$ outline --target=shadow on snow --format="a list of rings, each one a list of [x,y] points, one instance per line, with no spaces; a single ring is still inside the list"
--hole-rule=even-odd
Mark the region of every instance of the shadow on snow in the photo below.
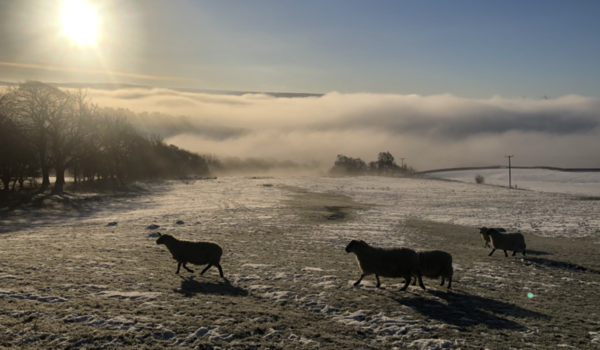
[[[187,278],[180,276],[182,278],[181,287],[178,289],[174,289],[174,291],[183,295],[186,297],[192,297],[197,294],[211,294],[216,295],[239,296],[247,296],[249,292],[244,289],[233,285],[224,277],[222,282],[213,283],[215,282],[198,281],[194,280],[195,276]]]
[[[516,318],[529,318],[548,319],[550,316],[534,311],[528,310],[519,306],[496,300],[463,292],[448,292],[444,291],[428,290],[428,293],[445,301],[447,304],[437,300],[420,297],[403,297],[393,298],[396,302],[409,307],[427,317],[460,327],[470,327],[482,324],[492,329],[526,330],[526,328],[517,322],[507,319],[501,316],[510,316]]]
[[[595,269],[589,268],[573,263],[555,260],[543,258],[528,258],[530,257],[524,259],[524,263],[527,265],[534,264],[546,267],[553,268],[570,270],[586,272],[597,274],[600,274],[600,271]]]
[[[76,219],[76,220],[100,218],[104,216],[115,215],[135,210],[141,206],[147,208],[160,205],[154,201],[140,203],[140,197],[151,192],[104,194],[90,194],[68,193],[58,194],[42,193],[38,191],[23,195],[18,205],[8,203],[0,201],[0,233],[21,231],[32,227],[64,224],[65,220]],[[168,191],[159,189],[153,189],[152,193],[159,195]]]
[[[546,255],[552,255],[552,254],[547,252],[534,250],[527,249],[526,252],[526,253],[528,256],[531,255],[539,256]],[[517,253],[517,257],[519,254],[520,253]]]

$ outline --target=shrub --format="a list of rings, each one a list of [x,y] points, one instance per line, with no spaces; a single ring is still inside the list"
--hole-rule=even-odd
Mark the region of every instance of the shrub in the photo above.
[[[475,180],[477,184],[483,184],[485,183],[485,179],[482,175],[478,174],[476,175],[475,176]]]

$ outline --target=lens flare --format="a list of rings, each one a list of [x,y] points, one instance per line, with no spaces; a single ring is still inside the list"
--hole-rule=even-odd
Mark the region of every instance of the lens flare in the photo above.
[[[534,296],[534,294],[530,292],[527,294],[528,299],[529,297],[531,300]]]

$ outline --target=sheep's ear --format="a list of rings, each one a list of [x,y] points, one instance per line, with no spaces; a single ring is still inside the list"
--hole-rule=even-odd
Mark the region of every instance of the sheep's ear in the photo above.
[[[159,232],[157,232],[158,236],[160,237],[163,235]]]

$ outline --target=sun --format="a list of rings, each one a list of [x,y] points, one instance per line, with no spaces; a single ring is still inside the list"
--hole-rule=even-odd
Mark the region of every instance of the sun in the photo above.
[[[64,0],[61,15],[62,26],[64,34],[74,41],[75,44],[82,47],[89,46],[95,46],[98,41],[98,30],[100,23],[96,9],[85,1],[83,0]]]

